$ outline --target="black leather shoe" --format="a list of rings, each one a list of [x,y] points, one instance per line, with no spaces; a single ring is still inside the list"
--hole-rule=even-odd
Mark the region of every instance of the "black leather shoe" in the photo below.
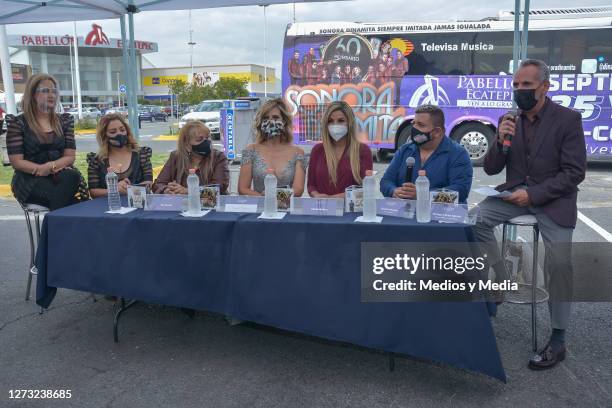
[[[533,370],[544,370],[549,369],[553,367],[565,359],[566,350],[564,345],[558,348],[554,349],[549,344],[539,352],[533,357],[529,361],[528,367]]]

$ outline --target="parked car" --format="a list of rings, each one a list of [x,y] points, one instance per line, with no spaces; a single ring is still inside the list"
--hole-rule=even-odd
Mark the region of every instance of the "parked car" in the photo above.
[[[167,115],[163,112],[161,108],[157,106],[141,106],[139,109],[139,119],[142,121],[154,122],[155,121],[162,121],[167,122]]]
[[[83,119],[90,119],[97,120],[102,114],[99,109],[95,108],[82,107],[82,111],[82,115],[81,115]],[[78,120],[78,108],[71,108],[66,111],[66,112],[71,114],[74,118],[76,120]]]
[[[200,121],[206,124],[206,125],[210,130],[212,139],[216,140],[220,139],[220,110],[223,106],[223,100],[208,100],[199,104],[195,110],[182,116],[179,121],[179,129],[183,127],[188,121]]]
[[[128,111],[127,107],[110,107],[112,108],[108,108],[105,112],[105,116],[107,114],[116,113],[121,115],[127,118],[128,116]]]

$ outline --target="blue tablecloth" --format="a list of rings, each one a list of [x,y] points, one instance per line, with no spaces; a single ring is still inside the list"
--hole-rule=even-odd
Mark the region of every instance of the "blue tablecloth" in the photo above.
[[[381,224],[354,223],[355,214],[341,217],[320,217],[288,215],[281,221],[259,220],[256,214],[211,213],[202,218],[184,218],[176,213],[137,211],[123,215],[105,215],[106,201],[99,199],[51,212],[45,217],[36,263],[39,273],[37,284],[37,303],[45,307],[50,304],[58,287],[115,295],[147,302],[219,312],[246,320],[316,336],[448,363],[472,371],[481,372],[504,381],[505,377],[490,320],[491,305],[482,302],[464,303],[361,303],[360,246],[362,242],[458,242],[473,241],[471,227],[451,224],[418,224],[411,220],[386,217]]]

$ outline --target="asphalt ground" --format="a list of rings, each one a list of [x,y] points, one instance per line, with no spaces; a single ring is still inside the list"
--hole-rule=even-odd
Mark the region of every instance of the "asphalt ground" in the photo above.
[[[99,297],[96,303],[85,293],[61,289],[50,309],[40,316],[34,301],[24,302],[26,277],[29,254],[25,224],[21,211],[13,200],[0,200],[0,386],[0,407],[359,407],[612,407],[612,303],[575,303],[567,336],[568,354],[566,361],[548,372],[534,372],[525,368],[531,353],[530,310],[528,306],[503,304],[493,322],[499,349],[508,378],[507,384],[448,366],[403,356],[397,358],[395,372],[389,372],[386,355],[378,351],[277,330],[253,324],[230,326],[218,315],[199,311],[193,320],[175,308],[140,304],[125,313],[121,321],[121,343],[114,344],[112,338],[112,303]],[[612,230],[612,165],[591,165],[580,192],[579,211],[583,215],[576,228],[573,240],[581,242],[606,242]],[[71,390],[72,398],[61,400],[10,400],[9,389],[38,389]],[[541,304],[538,309],[540,345],[549,335],[547,306]],[[503,176],[490,177],[477,167],[473,187],[498,184]],[[238,166],[232,166],[232,188],[237,184]],[[477,202],[482,198],[472,192],[469,202]],[[387,164],[375,163],[375,169],[383,171]],[[529,231],[519,230],[519,235],[529,238]]]

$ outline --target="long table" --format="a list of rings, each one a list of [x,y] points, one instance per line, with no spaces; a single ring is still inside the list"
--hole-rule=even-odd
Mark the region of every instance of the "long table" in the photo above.
[[[54,211],[45,216],[36,261],[38,270],[37,303],[43,307],[49,307],[59,287],[97,293],[103,293],[146,302],[222,313],[237,318],[297,332],[451,364],[464,369],[482,373],[506,381],[490,319],[491,305],[484,302],[428,303],[361,303],[360,251],[362,242],[467,242],[475,240],[471,227],[457,224],[418,224],[413,220],[385,217],[381,224],[354,223],[355,214],[347,214],[342,217],[322,217],[287,215],[283,220],[261,220],[254,214],[212,212],[201,218],[185,218],[176,213],[138,210],[124,215],[105,215],[106,199],[97,199]]]

